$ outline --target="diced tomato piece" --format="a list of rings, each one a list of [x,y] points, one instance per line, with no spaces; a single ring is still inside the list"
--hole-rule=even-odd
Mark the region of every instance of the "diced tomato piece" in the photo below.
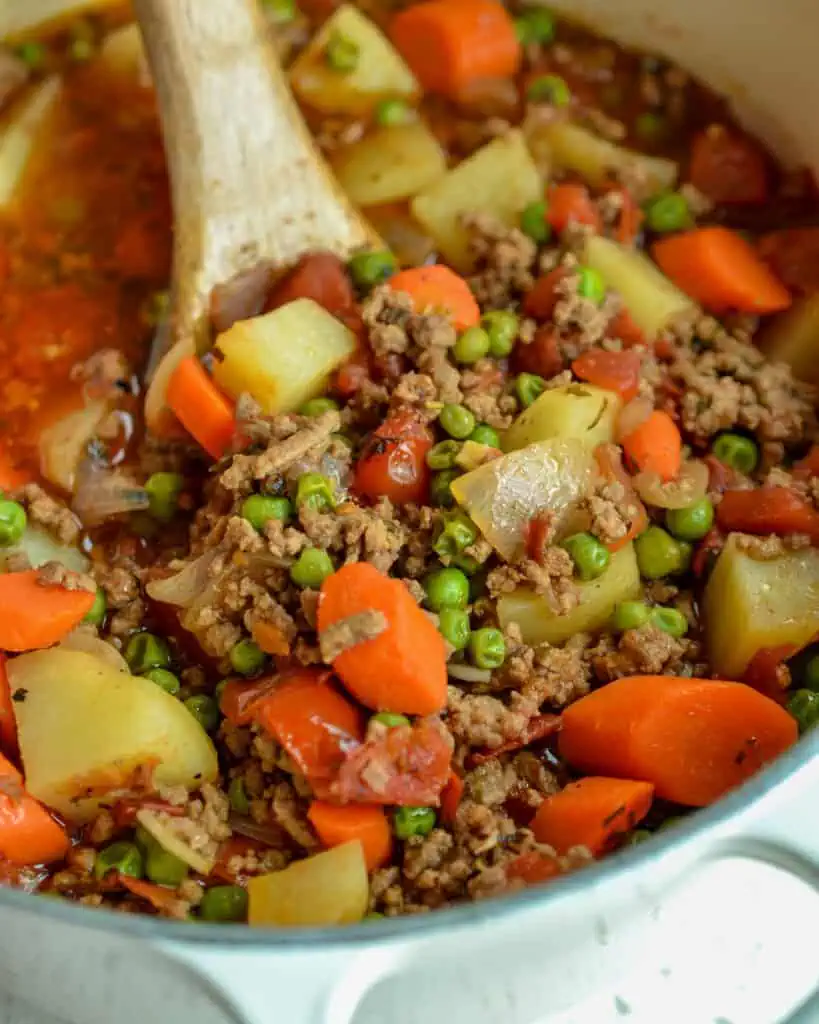
[[[463,779],[454,771],[450,769],[449,778],[440,796],[440,818],[443,823],[451,826],[453,824],[464,793],[465,787]]]
[[[544,325],[537,328],[532,341],[527,344],[519,342],[513,352],[512,362],[515,371],[535,374],[547,380],[563,371],[566,366],[566,361],[560,347],[557,329],[550,325]]]
[[[616,392],[626,403],[638,395],[642,360],[638,352],[632,351],[613,352],[603,349],[589,349],[572,362],[572,370],[578,378],[598,387]]]
[[[528,885],[536,884],[553,879],[562,873],[560,866],[556,859],[535,851],[521,854],[508,864],[506,868],[507,879],[520,879]]]
[[[557,267],[537,279],[523,300],[523,312],[528,316],[541,320],[545,320],[551,316],[559,297],[559,285],[568,275],[569,271],[563,267]]]
[[[692,184],[713,202],[720,204],[745,203],[762,203],[767,200],[769,192],[768,171],[764,154],[760,146],[752,139],[722,125],[714,124],[695,137],[692,146],[689,177]]]
[[[609,325],[608,332],[611,336],[618,339],[628,348],[647,344],[647,340],[643,331],[634,321],[627,309],[622,309],[614,318]]]
[[[795,533],[807,534],[814,543],[819,542],[819,514],[805,498],[786,487],[764,487],[759,489],[727,491],[717,507],[717,521],[724,530],[743,532],[758,535],[770,534],[785,535]]]
[[[345,267],[339,258],[330,252],[319,252],[305,255],[294,268],[275,288],[267,304],[267,309],[274,309],[298,298],[311,298],[333,315],[346,314],[355,309],[355,293]]]
[[[758,253],[780,280],[792,291],[802,294],[808,294],[819,291],[819,228],[806,227],[785,229],[772,232],[762,237],[757,244]]]
[[[372,434],[355,466],[353,487],[356,493],[372,500],[385,496],[397,506],[412,502],[421,504],[425,502],[429,491],[430,471],[426,463],[426,456],[433,443],[432,433],[413,412],[392,415]]]

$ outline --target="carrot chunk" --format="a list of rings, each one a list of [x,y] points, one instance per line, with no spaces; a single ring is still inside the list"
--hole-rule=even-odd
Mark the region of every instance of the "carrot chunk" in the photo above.
[[[167,396],[168,404],[180,422],[208,454],[217,459],[223,455],[234,434],[235,422],[233,404],[217,388],[198,359],[192,356],[182,360],[174,371],[168,383]]]
[[[653,800],[653,785],[649,782],[591,776],[569,784],[564,789],[543,801],[530,825],[531,829],[538,841],[550,846],[561,856],[574,846],[585,846],[595,855],[606,852],[647,814]]]
[[[512,19],[504,7],[493,0],[469,0],[468,4],[447,0],[432,0],[405,9],[392,19],[389,32],[391,39],[425,89],[454,98],[473,83],[483,79],[512,77],[517,71],[521,61],[521,48]]]
[[[665,482],[675,478],[679,472],[682,460],[682,439],[678,428],[671,417],[665,411],[655,410],[648,418],[621,441],[623,449],[631,462],[641,471],[657,473]]]
[[[637,676],[618,679],[575,702],[563,712],[558,751],[578,771],[652,782],[657,796],[691,806],[707,806],[797,742],[797,723],[781,706],[743,683],[664,676]]]
[[[717,508],[717,522],[726,531],[734,531],[760,535],[771,534],[784,535],[798,533],[808,535],[815,543],[819,541],[819,512],[804,498],[787,487],[765,487],[752,490],[727,490]]]
[[[50,815],[42,805],[25,792],[21,774],[6,758],[0,755],[0,856],[15,865],[21,866],[43,864],[62,859],[67,852],[70,844],[65,831]]]
[[[357,839],[361,842],[368,870],[373,871],[385,865],[390,859],[392,851],[392,837],[388,820],[381,806],[352,804],[342,806],[315,800],[310,805],[307,816],[323,845],[329,848]]]
[[[586,225],[599,232],[602,225],[600,215],[586,186],[574,183],[567,183],[549,187],[547,220],[556,231],[562,232],[571,224]]]
[[[480,319],[480,310],[477,302],[465,280],[447,267],[438,265],[407,269],[396,274],[388,282],[392,291],[410,294],[415,312],[436,311],[450,316],[456,329],[461,330],[477,325]],[[410,11],[420,9],[411,7]]]
[[[375,636],[350,646],[333,659],[333,666],[347,688],[361,703],[370,708],[414,715],[435,714],[445,706],[447,682],[445,645],[442,636],[416,602],[404,584],[385,575],[366,562],[347,564],[327,578],[322,585],[318,613],[318,625],[320,633],[361,613],[374,611],[382,614],[385,628]]]
[[[95,595],[84,589],[70,590],[62,586],[40,584],[38,569],[0,575],[0,651],[23,652],[50,646],[60,640],[77,625],[91,609]]]
[[[791,306],[792,298],[788,291],[769,269],[755,251],[739,234],[722,227],[709,227],[694,230],[658,241],[652,248],[652,253],[661,270],[681,289],[711,312],[721,314],[732,310],[756,314],[766,314],[783,310]]]

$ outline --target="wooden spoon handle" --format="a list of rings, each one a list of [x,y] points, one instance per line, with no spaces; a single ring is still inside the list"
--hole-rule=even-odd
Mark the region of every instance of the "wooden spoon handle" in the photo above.
[[[292,96],[274,50],[270,32],[255,0],[134,0],[158,94],[172,187],[175,229],[174,254],[173,338],[200,341],[205,331],[207,307],[212,287],[263,261],[284,268],[309,250],[326,249],[343,256],[360,247],[378,242],[375,235],[342,193],[314,144]]]

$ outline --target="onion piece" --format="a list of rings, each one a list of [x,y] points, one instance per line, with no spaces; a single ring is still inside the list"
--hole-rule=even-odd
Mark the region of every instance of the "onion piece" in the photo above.
[[[156,812],[144,808],[137,811],[136,816],[137,822],[144,827],[163,849],[188,865],[197,873],[206,876],[210,874],[215,864],[215,857],[209,858],[199,851],[195,850],[178,835],[164,822],[160,818]]]
[[[74,651],[80,651],[91,655],[118,671],[130,674],[129,668],[125,660],[118,650],[86,628],[77,627],[64,638],[56,647]]]
[[[71,506],[85,525],[94,525],[116,515],[146,510],[150,504],[147,492],[128,477],[101,464],[88,457],[81,462],[77,471],[74,498]]]
[[[654,409],[653,403],[646,397],[638,396],[630,401],[621,409],[616,422],[615,434],[618,442],[632,433],[648,419]]]
[[[0,548],[0,571],[4,570],[14,555],[24,555],[32,568],[38,568],[48,562],[57,561],[70,570],[81,574],[88,570],[89,562],[87,558],[79,549],[59,544],[48,532],[36,526],[28,525],[19,542],[12,547]]]
[[[272,269],[269,263],[263,262],[239,272],[227,281],[214,287],[210,297],[210,317],[213,328],[218,333],[228,330],[238,321],[252,318],[262,312],[271,287],[272,277]]]
[[[181,607],[188,607],[204,591],[209,578],[209,570],[217,554],[213,549],[193,560],[173,575],[162,579],[152,580],[146,584],[146,591],[151,598],[157,601]]]
[[[280,846],[286,837],[281,827],[272,822],[262,823],[261,824],[246,816],[230,813],[228,822],[234,833],[270,846]]]
[[[680,509],[688,507],[703,497],[707,490],[709,479],[709,471],[707,466],[699,460],[687,460],[682,466],[678,475],[673,481],[663,482],[657,473],[649,472],[641,472],[633,478],[634,487],[641,499],[646,503],[655,507],[666,509]]]
[[[109,403],[99,400],[91,402],[84,407],[63,417],[42,432],[40,438],[40,459],[43,476],[52,483],[68,492],[73,492],[79,466],[89,444],[109,410]]]
[[[487,683],[491,681],[491,670],[455,663],[457,664],[448,664],[447,669],[448,675],[461,681],[473,683]]]

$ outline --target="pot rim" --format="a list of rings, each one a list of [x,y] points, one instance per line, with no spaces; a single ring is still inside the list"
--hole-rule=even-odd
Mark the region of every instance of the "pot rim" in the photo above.
[[[231,951],[281,950],[290,953],[355,947],[388,941],[404,941],[444,930],[462,929],[491,922],[497,928],[498,917],[532,912],[576,898],[582,890],[608,888],[645,870],[649,865],[672,853],[683,859],[715,833],[763,799],[782,791],[802,768],[819,755],[819,727],[765,769],[713,805],[700,810],[690,819],[649,843],[622,850],[598,862],[542,885],[481,901],[461,904],[433,912],[341,927],[313,927],[295,928],[251,927],[245,924],[210,924],[175,921],[144,915],[125,913],[39,897],[17,889],[0,887],[0,912],[7,907],[71,925],[114,933],[121,938],[146,939],[208,949],[230,947]]]

